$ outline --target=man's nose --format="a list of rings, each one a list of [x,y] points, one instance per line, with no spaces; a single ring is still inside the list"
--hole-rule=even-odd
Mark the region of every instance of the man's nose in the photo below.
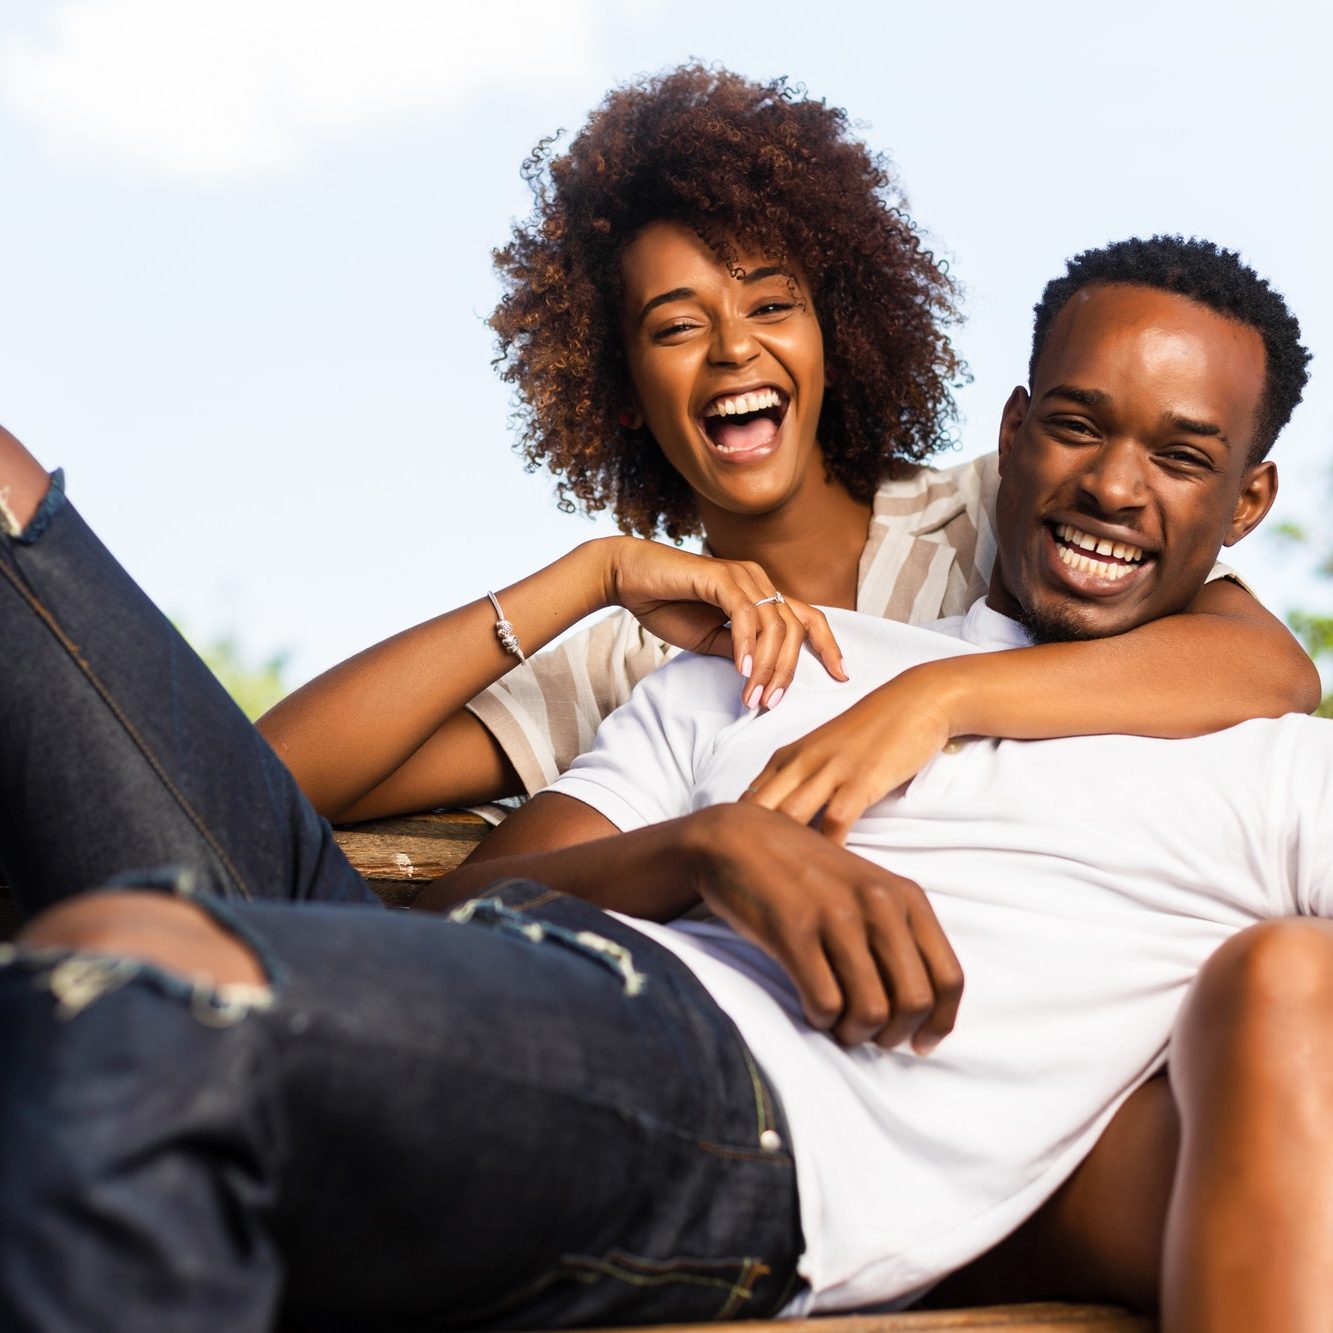
[[[710,360],[713,364],[742,366],[754,360],[759,355],[759,347],[745,319],[738,316],[724,315],[715,320],[709,351]]]
[[[1146,494],[1145,458],[1141,449],[1133,441],[1110,441],[1097,450],[1095,456],[1090,457],[1079,479],[1080,489],[1104,514],[1142,507]]]

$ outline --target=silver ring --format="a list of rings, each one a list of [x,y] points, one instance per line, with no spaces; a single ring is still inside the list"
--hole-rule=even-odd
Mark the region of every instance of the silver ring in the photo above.
[[[772,595],[755,602],[753,606],[758,607],[766,604],[773,603],[780,605],[785,604],[785,600],[779,590]]]

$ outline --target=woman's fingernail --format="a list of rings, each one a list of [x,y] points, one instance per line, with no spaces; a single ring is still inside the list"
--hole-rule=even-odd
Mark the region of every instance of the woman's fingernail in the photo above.
[[[740,670],[743,677],[748,678],[752,674],[753,664],[752,655],[747,654],[743,657]]]
[[[841,673],[845,678],[849,678],[849,674],[846,667],[845,661],[846,660],[840,657],[839,661],[839,665]]]
[[[746,700],[746,706],[752,710],[757,709],[763,690],[763,685],[756,685]]]
[[[767,706],[770,710],[776,707],[785,693],[784,688],[780,687],[773,691],[769,698]]]

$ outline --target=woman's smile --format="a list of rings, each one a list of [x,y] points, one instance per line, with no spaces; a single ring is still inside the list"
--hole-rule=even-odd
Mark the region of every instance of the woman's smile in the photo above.
[[[734,463],[750,462],[770,456],[777,448],[790,400],[784,392],[772,385],[764,385],[756,388],[720,393],[706,405],[699,419],[700,429],[713,449],[724,458]]]

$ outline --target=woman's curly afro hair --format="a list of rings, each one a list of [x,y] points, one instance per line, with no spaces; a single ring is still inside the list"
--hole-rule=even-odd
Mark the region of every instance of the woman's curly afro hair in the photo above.
[[[561,508],[613,509],[622,531],[680,539],[700,526],[691,491],[648,437],[618,420],[631,401],[620,327],[620,253],[643,226],[657,219],[692,227],[725,263],[734,266],[738,246],[799,265],[807,277],[823,333],[828,383],[819,428],[828,471],[860,499],[870,499],[890,459],[923,460],[947,439],[954,415],[951,387],[966,374],[944,331],[957,317],[954,281],[919,241],[886,161],[852,135],[846,114],[779,80],[761,86],[725,70],[694,64],[612,90],[562,156],[553,154],[554,137],[541,142],[523,167],[536,201],[533,215],[494,256],[506,293],[492,316],[502,378],[516,387],[520,448],[532,469],[544,464],[558,475]]]

